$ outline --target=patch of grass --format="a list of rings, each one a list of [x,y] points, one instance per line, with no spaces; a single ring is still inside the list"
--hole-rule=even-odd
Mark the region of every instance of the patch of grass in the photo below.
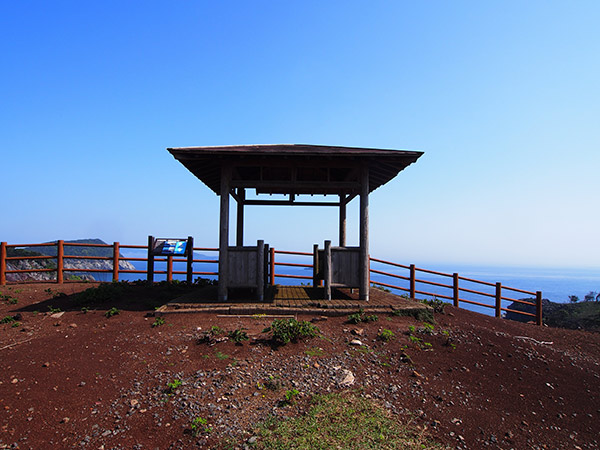
[[[322,348],[315,347],[305,350],[305,354],[312,357],[319,357],[323,355],[323,350]]]
[[[411,309],[396,309],[391,313],[396,316],[407,317],[412,317],[419,321],[431,323],[435,323],[434,316],[433,312],[430,310],[426,310],[410,308]]]
[[[314,325],[307,321],[298,321],[295,319],[292,318],[288,319],[275,319],[272,323],[270,327],[266,328],[263,332],[271,332],[273,341],[279,344],[284,345],[290,342],[296,342],[301,339],[314,337],[319,333],[319,329]]]
[[[165,324],[166,322],[164,318],[160,316],[158,318],[157,316],[151,326],[154,328]]]
[[[12,316],[5,316],[4,318],[0,319],[0,324],[3,324],[15,322],[16,319]]]
[[[354,450],[377,449],[381,450],[402,449],[439,449],[444,448],[426,437],[423,431],[410,424],[401,424],[384,409],[371,400],[362,397],[354,393],[344,395],[338,394],[316,395],[312,398],[310,409],[302,416],[285,420],[273,417],[260,425],[257,431],[257,440],[253,447],[260,450],[281,450],[286,449],[309,450],[327,450],[331,449]]]
[[[105,317],[109,318],[114,316],[120,314],[120,310],[115,307],[112,307],[112,308],[107,311],[106,310]]]
[[[357,312],[349,315],[348,318],[348,322],[352,324],[357,324],[363,322],[374,322],[378,321],[378,316],[374,314],[370,315],[364,315],[364,311],[361,309]]]

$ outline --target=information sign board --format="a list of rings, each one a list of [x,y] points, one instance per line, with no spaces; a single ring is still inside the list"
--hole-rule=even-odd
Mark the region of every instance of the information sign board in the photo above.
[[[175,239],[155,238],[152,247],[152,255],[157,256],[168,256],[172,255],[177,256],[182,256],[187,255],[187,247],[188,239]]]

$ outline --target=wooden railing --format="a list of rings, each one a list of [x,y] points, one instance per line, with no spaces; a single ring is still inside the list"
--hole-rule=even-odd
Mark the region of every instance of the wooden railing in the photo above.
[[[501,317],[504,311],[531,317],[538,325],[542,325],[542,291],[533,292],[461,276],[457,273],[450,274],[416,267],[415,265],[404,265],[371,257],[369,261],[407,271],[403,275],[370,268],[370,273],[392,279],[388,282],[370,280],[372,284],[407,293],[411,299],[421,295],[451,301],[456,308],[464,304],[493,309],[495,317]],[[111,273],[113,281],[119,281],[120,274],[148,274],[148,270],[120,269],[119,261],[148,263],[148,245],[123,245],[118,242],[109,244],[65,243],[62,239],[54,243],[9,245],[5,242],[0,243],[0,285],[7,284],[7,274],[46,272],[56,272],[56,284],[71,281],[64,274],[70,272],[84,273],[88,272]],[[316,281],[313,264],[315,253],[276,250],[270,247],[268,266],[269,283],[274,286],[276,278],[281,278]],[[153,274],[165,275],[168,282],[172,281],[174,275],[189,275],[188,271],[173,270],[174,263],[188,263],[187,258],[168,257],[154,257],[154,262],[166,262],[166,270],[157,271],[153,270]],[[31,269],[7,270],[7,263],[15,260],[55,260],[55,267]],[[45,247],[56,246],[56,256],[8,256],[8,249]],[[112,269],[87,269],[65,267],[65,260],[103,260],[112,262]],[[89,247],[112,248],[112,256],[85,256],[64,254],[67,247]],[[503,307],[502,301],[524,304],[535,307],[535,313],[520,311]],[[276,255],[286,255],[296,257],[311,257],[310,263],[295,263],[276,260]],[[310,276],[286,273],[275,271],[279,267],[312,269]],[[131,249],[147,251],[145,257],[125,257],[120,254],[120,249]],[[535,298],[534,302],[505,296],[506,291],[528,295]],[[219,276],[217,271],[192,271],[191,275],[208,276]],[[193,263],[206,264],[219,264],[217,259],[192,259]],[[193,247],[198,252],[218,252],[218,248]],[[442,289],[445,293],[426,291],[428,285]],[[436,281],[416,277],[420,274],[427,274],[436,277]],[[471,287],[485,288],[492,288],[493,292],[485,292]]]
[[[376,281],[372,281],[373,284],[405,292],[413,299],[418,294],[452,301],[454,307],[460,307],[462,303],[493,309],[495,317],[501,317],[504,311],[531,317],[538,325],[542,325],[542,291],[535,292],[504,286],[499,282],[493,283],[460,276],[456,273],[450,274],[416,267],[415,265],[403,265],[371,257],[371,261],[390,266],[407,270],[406,276],[391,273],[371,268],[371,272],[380,275],[407,282],[408,287],[388,283]],[[501,305],[503,301],[519,303],[535,307],[535,313],[506,308]],[[506,291],[515,292],[535,297],[535,302],[507,297],[502,294]],[[441,280],[452,280],[447,284],[441,282],[417,278],[418,272],[436,276]],[[473,285],[484,286],[493,288],[493,293],[464,287],[462,281]],[[465,298],[461,295],[465,293],[472,294],[479,300],[481,297],[494,299],[492,304]],[[434,293],[426,290],[422,285],[435,286],[439,288],[447,289],[448,294]]]
[[[110,244],[70,243],[60,240],[55,243],[33,244],[13,244],[9,245],[5,242],[0,243],[0,285],[7,284],[7,274],[56,272],[56,283],[62,283],[71,281],[68,276],[65,281],[65,273],[71,272],[84,273],[103,273],[112,274],[112,281],[119,281],[120,274],[143,274],[147,276],[149,270],[121,269],[119,262],[124,261],[129,262],[133,261],[149,263],[147,255],[143,257],[125,257],[120,254],[120,249],[133,249],[144,250],[147,254],[148,246],[142,245],[124,245],[117,242]],[[187,263],[187,259],[170,256],[164,257],[154,257],[154,261],[159,263],[166,262],[166,270],[153,270],[153,274],[165,275],[168,282],[173,281],[173,275],[187,275],[187,271],[173,270],[174,263]],[[56,247],[56,256],[7,256],[9,248],[35,248],[37,247]],[[18,260],[51,260],[55,263],[55,267],[30,269],[7,270],[7,262]],[[112,248],[112,256],[90,256],[65,254],[65,247],[81,247]],[[108,269],[76,268],[65,267],[65,260],[87,260],[108,261],[112,262],[112,268]],[[192,275],[216,276],[219,272],[203,271],[191,271]],[[218,248],[193,247],[193,251],[204,252],[218,252]],[[203,263],[218,264],[218,259],[213,260],[201,259],[192,259],[193,263]]]

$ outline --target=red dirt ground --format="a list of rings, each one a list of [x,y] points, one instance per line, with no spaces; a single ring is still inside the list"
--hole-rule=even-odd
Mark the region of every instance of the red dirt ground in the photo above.
[[[71,304],[71,294],[96,285],[82,284],[26,284],[0,288],[0,292],[18,300],[17,305],[0,300],[0,318],[20,314],[18,326],[0,324],[0,448],[29,449],[132,449],[241,448],[257,423],[272,414],[287,416],[296,414],[310,394],[355,389],[397,414],[400,421],[411,420],[434,439],[452,448],[475,449],[598,449],[600,444],[600,334],[549,328],[497,319],[447,306],[445,314],[436,314],[436,324],[432,334],[417,331],[423,324],[409,317],[379,315],[379,321],[350,326],[342,316],[316,321],[323,337],[273,348],[261,332],[273,319],[261,317],[221,317],[211,314],[165,316],[166,324],[152,328],[154,318],[139,300],[153,294],[147,289],[134,301],[109,302],[86,313]],[[201,334],[215,325],[227,331],[243,327],[251,338],[240,346],[226,340],[211,345],[197,342]],[[193,417],[206,418],[211,431],[195,438],[189,429]],[[285,390],[294,387],[301,392],[298,406],[278,406]],[[342,369],[350,370],[356,379],[350,388],[338,384]],[[376,338],[382,328],[392,330],[396,338],[387,343]],[[49,306],[60,307],[65,313],[59,318],[50,317]],[[412,324],[421,343],[410,342],[408,331]],[[120,314],[107,318],[105,313],[112,305],[120,309]],[[167,384],[181,379],[182,385],[169,391]],[[351,339],[361,339],[363,347],[350,345]],[[225,446],[226,439],[236,440],[241,444]],[[65,293],[65,297],[52,298],[56,290]],[[297,318],[311,321],[314,315]]]

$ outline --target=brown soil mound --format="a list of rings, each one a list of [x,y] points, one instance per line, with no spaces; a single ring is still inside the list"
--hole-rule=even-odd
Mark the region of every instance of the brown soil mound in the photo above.
[[[89,306],[87,313],[74,306],[72,294],[94,285],[82,284],[36,284],[1,287],[0,292],[19,302],[0,301],[0,318],[16,316],[15,321],[0,324],[0,448],[117,449],[223,448],[227,439],[244,443],[256,424],[270,415],[287,416],[299,413],[310,394],[354,390],[377,401],[404,421],[411,420],[437,440],[453,448],[474,449],[599,448],[600,424],[600,334],[548,328],[496,319],[447,306],[445,314],[436,314],[436,326],[430,331],[413,318],[379,314],[378,321],[351,326],[344,317],[323,318],[315,322],[323,337],[277,347],[272,345],[262,331],[273,319],[265,317],[220,317],[214,314],[166,315],[164,325],[152,327],[152,291],[148,288],[135,297]],[[215,325],[226,331],[244,328],[250,339],[238,345],[218,335],[208,343],[198,340]],[[296,406],[283,406],[280,402],[289,388],[301,391]],[[194,437],[190,425],[195,417],[206,419],[209,430]],[[389,343],[376,338],[382,329],[390,329],[396,335]],[[107,319],[105,312],[114,306],[121,312]],[[66,311],[61,315],[49,315],[49,306]],[[342,384],[350,371],[355,380],[351,386]],[[169,300],[162,291],[159,303]],[[53,298],[58,290],[68,296]],[[349,344],[357,338],[364,346]],[[298,316],[307,321],[315,316]]]

